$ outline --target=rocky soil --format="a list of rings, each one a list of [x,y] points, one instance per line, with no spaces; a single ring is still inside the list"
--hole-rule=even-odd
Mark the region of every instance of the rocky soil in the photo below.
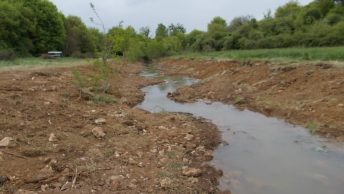
[[[73,84],[72,73],[73,69],[69,68],[33,70],[29,71],[12,71],[0,72],[0,193],[32,194],[37,193],[217,193],[217,179],[222,173],[214,169],[206,163],[212,159],[212,152],[220,141],[219,135],[215,126],[204,120],[193,118],[189,115],[181,114],[152,114],[132,107],[143,100],[144,95],[140,89],[144,86],[159,82],[159,80],[149,80],[141,77],[137,74],[142,70],[142,66],[136,65],[128,65],[120,71],[120,76],[112,81],[113,85],[119,86],[119,103],[107,104],[81,98],[77,87]],[[82,71],[92,71],[87,67],[81,67]]]
[[[245,108],[262,113],[266,115],[281,118],[293,123],[305,126],[312,132],[329,137],[335,138],[339,141],[344,141],[344,68],[336,67],[325,63],[321,63],[309,65],[274,65],[267,61],[247,61],[243,62],[233,61],[198,60],[186,59],[165,59],[159,61],[161,70],[167,75],[181,75],[194,77],[200,79],[199,83],[189,87],[180,88],[177,92],[173,93],[170,97],[180,102],[193,102],[200,99],[211,101],[220,101],[226,103],[233,104],[239,108]]]

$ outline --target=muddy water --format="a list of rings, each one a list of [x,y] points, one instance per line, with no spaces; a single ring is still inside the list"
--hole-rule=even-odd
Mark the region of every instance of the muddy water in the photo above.
[[[190,113],[197,117],[202,117],[208,119],[212,122],[217,125],[222,134],[223,140],[229,142],[222,145],[215,151],[212,163],[215,167],[223,170],[224,174],[220,181],[220,189],[225,190],[231,190],[233,194],[344,194],[344,145],[326,140],[309,134],[307,130],[301,127],[295,126],[274,118],[269,118],[261,114],[245,110],[241,111],[232,106],[216,102],[212,103],[201,101],[194,103],[183,104],[172,101],[166,97],[168,92],[172,92],[180,86],[193,84],[195,80],[187,78],[164,78],[165,83],[144,88],[143,90],[146,94],[145,101],[138,107],[153,112],[181,112]],[[158,76],[153,72],[148,71],[142,74],[148,77]]]

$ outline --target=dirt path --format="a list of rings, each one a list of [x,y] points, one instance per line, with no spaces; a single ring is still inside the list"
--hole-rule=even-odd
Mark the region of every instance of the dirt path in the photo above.
[[[0,193],[156,193],[217,193],[217,179],[221,174],[206,164],[212,157],[212,151],[220,141],[219,135],[215,126],[203,120],[195,119],[188,115],[180,114],[153,114],[131,107],[143,100],[144,94],[139,90],[144,86],[160,81],[144,79],[137,74],[143,67],[131,65],[122,71],[120,79],[116,79],[113,84],[120,85],[120,103],[114,104],[98,104],[93,101],[80,99],[78,89],[72,84],[72,68],[67,68],[27,71],[9,71],[0,73]],[[82,71],[90,71],[84,66]]]
[[[199,99],[203,99],[213,101],[219,101],[235,105],[241,108],[246,108],[263,113],[267,115],[285,119],[293,123],[302,125],[310,129],[311,132],[317,133],[328,137],[332,137],[336,138],[340,141],[344,141],[344,69],[325,64],[311,65],[287,66],[281,66],[273,65],[268,62],[257,61],[253,62],[248,61],[244,63],[233,61],[226,61],[179,59],[164,59],[159,62],[162,71],[167,75],[183,75],[195,77],[201,79],[199,83],[190,87],[184,87],[173,93],[170,97],[180,102],[192,102]]]

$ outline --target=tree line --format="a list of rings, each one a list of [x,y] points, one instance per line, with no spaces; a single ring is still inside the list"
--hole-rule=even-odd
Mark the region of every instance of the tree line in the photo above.
[[[220,17],[216,17],[209,23],[206,31],[194,30],[188,33],[182,24],[158,25],[154,34],[148,27],[142,27],[138,32],[131,26],[124,27],[122,23],[108,30],[105,34],[94,28],[88,28],[78,16],[65,16],[58,11],[55,5],[46,0],[0,0],[0,50],[12,50],[21,55],[32,55],[36,56],[49,50],[63,50],[67,56],[86,57],[96,56],[102,49],[105,42],[110,45],[112,55],[123,56],[131,60],[148,60],[185,51],[203,52],[224,50],[270,48],[301,47],[333,46],[344,45],[344,0],[316,0],[304,6],[295,1],[291,1],[280,7],[273,14],[270,10],[265,14],[263,19],[258,20],[250,16],[243,16],[235,18],[229,22]]]
[[[87,28],[78,16],[65,16],[61,13],[58,10],[54,4],[47,0],[0,0],[0,24],[1,28],[0,33],[0,50],[14,52],[21,56],[38,56],[52,50],[62,50],[68,56],[86,56],[90,57],[95,56],[96,52],[101,51],[101,39],[103,38],[103,34],[98,31],[100,30],[93,28]]]

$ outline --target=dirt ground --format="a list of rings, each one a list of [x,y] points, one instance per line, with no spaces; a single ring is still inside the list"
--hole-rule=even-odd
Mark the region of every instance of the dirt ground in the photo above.
[[[296,65],[290,66],[273,65],[266,61],[245,62],[231,61],[199,60],[185,59],[166,59],[159,61],[161,70],[168,75],[182,75],[194,77],[200,79],[200,82],[190,87],[184,87],[173,93],[170,97],[180,102],[192,102],[199,99],[211,101],[220,101],[226,103],[233,104],[240,108],[245,108],[262,113],[266,115],[281,118],[295,124],[303,125],[313,133],[321,134],[327,137],[335,138],[340,141],[344,141],[344,68],[336,67],[324,63],[320,63],[315,65]]]
[[[141,78],[138,74],[142,69],[141,65],[129,65],[120,72],[120,78],[112,80],[113,84],[119,86],[120,95],[118,104],[100,104],[93,101],[80,98],[80,94],[72,79],[72,68],[47,69],[24,71],[12,71],[0,72],[0,193],[19,193],[23,194],[40,193],[217,193],[217,179],[222,173],[214,169],[206,163],[212,159],[212,151],[221,141],[216,127],[204,120],[193,118],[189,115],[181,114],[152,114],[132,107],[143,100],[144,95],[140,88],[160,81]],[[82,71],[92,71],[87,67],[81,67]]]

